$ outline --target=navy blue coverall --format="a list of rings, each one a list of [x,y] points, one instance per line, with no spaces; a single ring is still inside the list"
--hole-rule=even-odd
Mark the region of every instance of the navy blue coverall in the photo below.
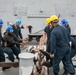
[[[63,62],[66,69],[68,73],[74,73],[75,71],[73,66],[70,60],[70,56],[71,52],[69,44],[70,38],[70,37],[69,33],[66,31],[67,30],[59,25],[58,25],[56,26],[55,26],[51,33],[50,37],[51,41],[51,45],[50,43],[51,49],[51,54],[54,54],[53,63],[53,69],[54,73],[58,73],[59,71],[59,63],[62,61]]]
[[[19,38],[22,39],[23,37],[22,36],[21,29],[18,25],[17,28],[13,25],[12,24],[13,29],[13,33]]]
[[[16,26],[12,25],[13,29],[13,32],[16,36],[17,37],[20,39],[24,38],[22,37],[21,28],[19,26],[15,27]],[[19,44],[15,45],[18,47],[21,52],[20,48],[20,45]]]
[[[47,36],[47,41],[46,46],[46,50],[49,54],[50,50],[50,34],[53,28],[50,28],[50,26],[46,26],[44,30],[46,32]]]
[[[72,36],[71,39],[72,44],[71,49],[71,58],[73,58],[76,54],[76,38],[75,40]]]
[[[76,41],[72,36],[70,40],[72,42],[71,51],[71,58],[73,58],[76,54]],[[66,26],[65,24],[64,26],[61,26],[67,29],[69,33],[70,35],[71,33],[71,29],[69,25]]]
[[[0,33],[0,62],[4,62],[5,61],[4,50],[3,52],[2,42],[6,42],[5,41],[2,37]]]
[[[71,29],[69,25],[65,25],[62,27],[65,27],[69,32],[70,35],[71,33]]]

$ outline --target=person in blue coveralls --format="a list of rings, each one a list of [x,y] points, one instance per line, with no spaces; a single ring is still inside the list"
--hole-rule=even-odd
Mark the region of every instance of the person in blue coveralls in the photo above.
[[[53,28],[51,24],[50,23],[50,18],[47,18],[46,21],[47,26],[44,28],[43,38],[45,43],[46,39],[47,39],[46,48],[46,50],[49,54],[50,50],[50,34]]]
[[[4,62],[5,61],[4,50],[3,52],[3,47],[2,43],[6,41],[3,39],[1,32],[2,34],[1,30],[3,25],[3,21],[4,20],[0,19],[0,62]]]
[[[6,29],[6,34],[5,32],[4,39],[5,39],[7,43],[7,47],[11,48],[13,52],[13,53],[16,57],[18,60],[19,60],[18,54],[19,56],[20,51],[18,47],[15,45],[22,45],[23,43],[24,42],[17,37],[16,36],[13,32],[13,30],[12,26],[8,26]]]
[[[50,18],[50,20],[51,24],[54,28],[51,33],[50,36],[51,42],[50,47],[51,45],[50,56],[52,59],[53,57],[53,69],[54,75],[60,75],[58,74],[59,72],[59,68],[60,70],[59,65],[61,61],[62,61],[66,70],[68,70],[66,71],[72,75],[75,75],[75,70],[70,60],[70,56],[71,52],[69,43],[70,41],[70,36],[68,32],[66,31],[68,30],[59,25],[59,19],[56,15],[52,15]]]
[[[17,38],[22,39],[23,39],[20,26],[22,21],[20,19],[16,20],[16,21],[14,25],[12,25],[13,29],[13,33],[15,34]],[[21,52],[20,48],[20,45],[16,45],[19,49]]]
[[[71,39],[71,43],[72,41],[71,50],[71,58],[73,58],[76,54],[76,41],[72,36]],[[60,25],[61,23],[61,26],[67,29],[70,35],[71,33],[71,28],[70,27],[67,19],[62,19]],[[68,75],[68,74],[65,68],[63,69],[65,69],[62,75]]]
[[[8,53],[11,53],[10,49],[11,51],[11,49],[7,47],[7,44],[5,40],[2,36],[2,30],[1,30],[3,25],[3,21],[4,20],[0,19],[0,62],[5,62],[5,57],[4,53],[7,53],[9,55],[8,56],[11,61],[13,60],[12,55],[13,54],[9,54]],[[2,69],[3,71],[10,68],[11,67],[2,67]],[[7,52],[4,51],[8,50],[7,51]]]

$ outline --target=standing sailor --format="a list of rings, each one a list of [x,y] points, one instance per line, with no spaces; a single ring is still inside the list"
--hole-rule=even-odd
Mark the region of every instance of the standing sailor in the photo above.
[[[59,24],[59,20],[57,16],[56,15],[52,15],[50,18],[51,24],[54,28],[52,31],[50,36],[52,37],[50,37],[51,41],[51,45],[50,43],[51,48],[50,57],[53,58],[53,67],[54,75],[58,75],[59,71],[59,63],[62,61],[64,64],[65,69],[66,67],[67,72],[71,74],[71,75],[75,75],[75,71],[73,66],[70,60],[70,53],[71,53],[69,44],[70,40],[70,36],[68,32],[67,32],[65,28],[61,27]]]

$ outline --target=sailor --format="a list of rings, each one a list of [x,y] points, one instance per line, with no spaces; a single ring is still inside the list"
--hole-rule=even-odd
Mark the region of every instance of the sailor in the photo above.
[[[31,24],[28,25],[29,34],[33,33],[32,32],[32,28],[33,28]]]
[[[4,52],[3,51],[2,42],[4,42],[6,41],[2,38],[1,31],[3,23],[2,19],[0,19],[0,62],[4,62],[5,60]]]
[[[46,52],[50,53],[50,34],[53,29],[52,25],[50,23],[50,18],[47,18],[46,21],[46,25],[47,25],[44,29],[43,37],[44,43],[46,41]],[[48,65],[50,63],[51,66],[52,64],[52,58],[49,59],[47,56],[47,53],[46,55],[46,63],[45,61],[44,65]],[[47,39],[47,41],[45,40]],[[48,62],[48,63],[47,64],[47,62]]]
[[[13,30],[12,26],[8,26],[6,29],[6,34],[5,32],[4,39],[5,39],[7,43],[7,47],[10,47],[15,55],[16,55],[16,57],[19,61],[19,57],[18,56],[20,52],[19,48],[16,47],[18,46],[14,46],[18,44],[20,45],[24,44],[22,42],[22,40],[18,39],[14,33],[13,34]]]
[[[54,28],[52,31],[50,36],[51,42],[50,47],[51,45],[50,56],[52,59],[53,57],[53,69],[54,75],[58,75],[59,71],[59,65],[61,61],[63,62],[65,69],[66,67],[67,72],[71,74],[71,75],[75,75],[75,70],[70,60],[70,53],[71,53],[69,44],[70,40],[70,36],[68,32],[67,32],[65,28],[61,27],[59,24],[59,19],[56,15],[52,15],[50,18],[51,24]]]
[[[20,39],[23,39],[20,26],[22,21],[20,19],[16,20],[16,21],[14,25],[12,25],[13,29],[13,32],[16,36],[17,37]],[[16,45],[19,49],[20,51],[20,45],[18,45],[20,44]]]
[[[7,44],[5,40],[2,36],[2,32],[1,31],[3,25],[3,21],[4,20],[0,19],[0,62],[5,62],[5,55],[4,54],[5,50],[8,50],[9,52],[10,49],[6,47]],[[3,71],[10,68],[11,67],[2,67],[2,69]],[[12,54],[11,55],[12,57]],[[11,58],[11,57],[10,56],[10,58]],[[13,60],[13,59],[12,58],[12,60]]]
[[[76,54],[76,41],[72,36],[71,39],[71,44],[72,42],[71,47],[71,58],[73,58]],[[70,35],[71,33],[71,28],[70,27],[67,19],[62,19],[60,25],[61,23],[61,26],[67,29]],[[64,74],[68,75],[68,74],[65,68],[64,67],[65,70],[62,75],[66,75]],[[71,60],[71,62],[72,62],[72,61]]]

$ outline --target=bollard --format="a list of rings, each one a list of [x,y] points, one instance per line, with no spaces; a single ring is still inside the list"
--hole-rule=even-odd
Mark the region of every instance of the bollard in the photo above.
[[[33,67],[33,62],[34,54],[30,53],[26,53],[28,52],[24,53],[20,53],[19,56],[20,60],[19,65],[19,75],[31,75],[31,74]]]

